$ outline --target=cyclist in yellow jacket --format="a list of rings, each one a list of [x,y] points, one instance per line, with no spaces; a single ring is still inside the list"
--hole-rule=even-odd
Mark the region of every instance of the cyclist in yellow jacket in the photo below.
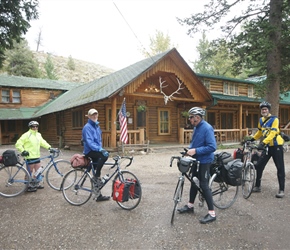
[[[34,173],[39,169],[41,165],[40,160],[39,160],[35,162],[35,160],[39,159],[40,157],[40,147],[42,147],[46,149],[50,149],[51,147],[49,143],[47,143],[47,141],[43,139],[42,135],[38,132],[39,123],[36,121],[30,121],[28,125],[29,129],[28,131],[21,135],[21,136],[17,141],[15,145],[16,149],[20,152],[23,157],[25,157],[28,162],[28,170],[32,177],[33,177],[32,173]],[[29,187],[27,191],[33,192],[37,190],[36,188]],[[43,188],[43,185],[39,185],[38,188],[41,189]],[[32,160],[34,161],[33,163],[29,163],[29,161],[33,161]]]
[[[261,180],[264,169],[270,158],[272,157],[274,162],[277,169],[277,175],[279,186],[279,190],[277,194],[276,193],[276,198],[284,198],[285,179],[285,175],[284,154],[283,147],[284,141],[280,134],[279,125],[279,120],[277,117],[270,114],[271,104],[265,101],[260,104],[261,114],[262,116],[259,121],[258,126],[258,130],[255,134],[251,140],[252,141],[262,138],[261,142],[258,147],[258,149],[263,149],[268,148],[262,152],[262,154],[256,165],[257,175],[255,187],[253,188],[253,192],[261,192]]]

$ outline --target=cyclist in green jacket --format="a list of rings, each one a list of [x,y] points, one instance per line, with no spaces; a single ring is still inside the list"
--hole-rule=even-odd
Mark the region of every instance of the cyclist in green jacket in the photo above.
[[[17,141],[15,145],[16,149],[20,152],[21,152],[21,156],[25,157],[28,162],[28,170],[30,174],[34,177],[31,173],[34,173],[39,169],[41,165],[40,160],[35,162],[34,159],[35,160],[36,160],[40,158],[40,147],[42,147],[46,149],[50,149],[51,147],[38,131],[39,123],[36,121],[30,121],[28,125],[29,129],[28,131],[21,135],[21,136]],[[33,192],[38,190],[35,188],[29,187],[27,191]],[[40,189],[44,188],[42,184],[37,187]],[[32,160],[34,161],[33,163],[29,163],[29,161],[33,161]]]

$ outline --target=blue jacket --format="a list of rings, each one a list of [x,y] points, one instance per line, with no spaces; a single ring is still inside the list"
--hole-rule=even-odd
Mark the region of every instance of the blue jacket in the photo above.
[[[214,134],[214,130],[212,126],[208,123],[203,120],[194,128],[193,133],[192,140],[189,147],[190,149],[195,148],[197,153],[193,156],[202,164],[204,164],[213,162],[214,158],[214,153],[216,149],[216,142]]]
[[[83,127],[82,132],[82,137],[84,145],[84,149],[83,153],[86,155],[87,154],[91,151],[97,151],[97,152],[102,150],[102,132],[101,130],[98,122],[96,123],[89,119],[86,125]]]

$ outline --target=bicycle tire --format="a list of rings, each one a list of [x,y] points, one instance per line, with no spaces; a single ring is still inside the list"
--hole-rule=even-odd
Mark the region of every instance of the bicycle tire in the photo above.
[[[214,206],[220,209],[224,209],[228,208],[233,205],[236,200],[238,196],[239,186],[233,186],[229,185],[222,181],[220,181],[221,179],[219,175],[218,177],[217,173],[213,174],[209,181],[209,186],[211,190],[213,199],[213,202]],[[216,178],[219,181],[215,181]]]
[[[176,213],[177,208],[176,210],[178,204],[181,200],[183,191],[184,183],[184,178],[183,180],[179,178],[175,191],[173,198],[174,202],[174,205],[171,218],[171,224],[172,226],[174,222],[174,218]]]
[[[89,173],[83,173],[86,171],[83,169],[73,169],[64,175],[61,186],[61,190],[64,197],[66,201],[72,205],[77,206],[79,206],[85,204],[91,198],[92,194],[93,184],[91,180],[91,177]]]
[[[245,199],[247,199],[250,197],[255,184],[256,176],[256,171],[253,163],[251,162],[247,162],[246,166],[242,168],[242,194]]]
[[[135,187],[138,187],[138,194],[132,194],[130,190],[129,192],[129,199],[126,201],[121,202],[116,200],[116,203],[123,209],[127,210],[131,210],[137,207],[139,204],[141,200],[142,194],[142,189],[141,184],[137,177],[131,172],[126,170],[119,172],[115,177],[114,176],[112,187],[112,192],[114,192],[114,185],[115,181],[119,180],[119,181],[123,182],[126,180],[134,181],[135,183]]]
[[[60,187],[64,176],[68,171],[72,169],[70,162],[65,160],[60,159],[56,161],[53,162],[48,168],[46,174],[46,180],[48,184],[51,188],[55,190],[60,191]]]
[[[15,197],[21,194],[26,191],[31,180],[31,178],[28,172],[25,168],[15,165],[17,166],[2,166],[0,169],[0,195],[7,198]]]

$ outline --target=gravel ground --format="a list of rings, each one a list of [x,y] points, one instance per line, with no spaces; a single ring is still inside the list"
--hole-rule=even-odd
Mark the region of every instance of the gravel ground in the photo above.
[[[249,199],[244,200],[240,192],[238,200],[227,210],[216,210],[218,220],[208,225],[202,225],[197,221],[207,213],[207,208],[195,205],[195,214],[176,215],[175,223],[172,227],[170,222],[173,205],[172,197],[177,182],[178,170],[175,163],[173,168],[169,167],[170,156],[178,155],[182,148],[153,151],[147,155],[135,154],[133,163],[128,169],[138,176],[141,182],[143,194],[141,202],[138,207],[131,211],[126,211],[122,209],[112,200],[104,202],[96,202],[92,199],[83,206],[75,207],[66,202],[61,193],[51,189],[48,185],[34,193],[27,193],[14,198],[6,198],[0,197],[0,249],[289,249],[290,220],[289,177],[289,169],[290,153],[285,153],[286,176],[286,184],[285,197],[281,199],[274,198],[278,188],[275,166],[271,159],[265,170],[262,183],[262,192],[253,194]],[[181,207],[187,202],[188,196],[189,183],[187,181]],[[63,151],[63,153],[59,158],[68,159],[77,151]],[[107,185],[103,191],[103,195],[111,195],[111,185]],[[0,153],[7,148],[0,146]],[[104,167],[102,174],[106,173],[108,169]],[[233,150],[224,150],[230,152]],[[43,151],[43,155],[47,152]]]

